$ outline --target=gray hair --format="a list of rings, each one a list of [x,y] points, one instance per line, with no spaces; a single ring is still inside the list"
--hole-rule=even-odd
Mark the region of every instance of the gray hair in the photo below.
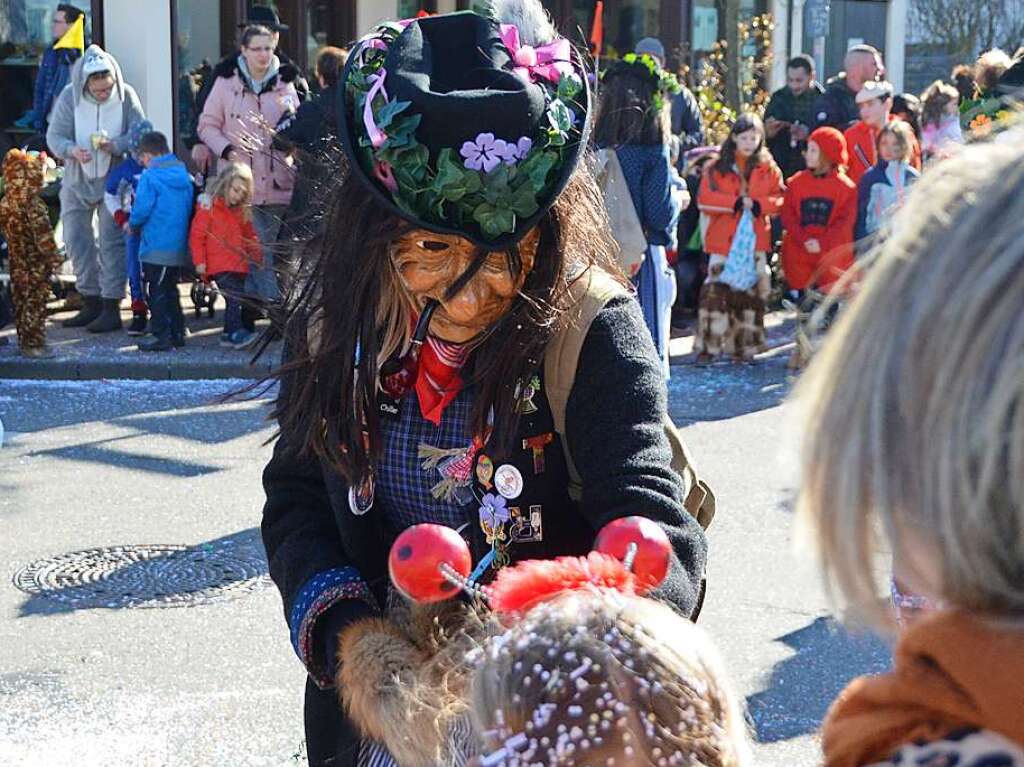
[[[931,551],[942,599],[954,607],[997,616],[1024,614],[1024,174],[1024,146],[1019,144],[971,146],[925,175],[893,222],[892,231],[849,310],[832,331],[798,389],[810,416],[802,455],[803,477],[797,511],[815,537],[827,579],[852,603],[883,624],[887,620],[879,607],[875,558],[884,543],[908,566],[907,545]]]
[[[522,44],[534,47],[550,43],[558,34],[548,14],[541,4],[540,0],[489,0],[488,9],[491,16],[501,23],[515,25],[519,30]]]

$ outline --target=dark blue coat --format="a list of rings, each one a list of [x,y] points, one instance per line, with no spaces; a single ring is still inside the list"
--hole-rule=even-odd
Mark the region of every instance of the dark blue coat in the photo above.
[[[71,67],[81,54],[77,49],[55,49],[51,47],[44,52],[36,78],[33,102],[33,128],[44,135],[48,124],[48,118],[54,102],[59,94],[70,81],[70,73]]]

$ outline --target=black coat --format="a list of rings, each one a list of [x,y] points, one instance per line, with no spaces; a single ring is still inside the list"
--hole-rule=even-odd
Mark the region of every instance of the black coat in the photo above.
[[[637,513],[661,523],[672,543],[674,554],[669,576],[655,594],[689,616],[695,610],[708,547],[700,525],[683,509],[682,482],[670,467],[671,450],[661,424],[668,403],[662,370],[636,301],[626,296],[609,303],[593,322],[580,354],[575,383],[566,407],[566,432],[575,464],[583,481],[582,503],[573,505],[566,492],[568,477],[557,438],[545,451],[547,470],[535,478],[527,467],[523,472],[527,487],[522,497],[557,505],[544,505],[543,541],[510,548],[513,560],[583,553],[591,549],[596,531],[613,519]],[[348,487],[338,475],[316,461],[295,456],[288,434],[282,434],[263,476],[267,499],[261,526],[272,578],[279,587],[293,634],[310,635],[307,619],[292,614],[317,573],[355,567],[365,585],[358,599],[339,602],[317,618],[334,635],[351,620],[374,611],[384,601],[388,586],[387,559],[391,541],[378,514],[354,515],[348,506]],[[306,734],[311,765],[338,755],[337,765],[354,763],[359,743],[338,707],[328,674],[321,636],[297,649],[311,675],[306,698]],[[547,428],[550,412],[538,397],[539,414],[523,419],[522,434]],[[487,547],[475,523],[470,543],[476,562]],[[519,466],[530,467],[530,454],[509,457]],[[296,633],[299,620],[305,628]]]
[[[858,107],[856,103],[856,93],[848,87],[845,72],[827,81],[824,93],[819,97],[814,106],[815,128],[825,126],[834,127],[841,131],[845,131],[854,123],[860,119]]]
[[[295,114],[287,116],[279,126],[275,141],[275,148],[294,154],[297,165],[296,183],[280,236],[280,241],[307,241],[323,233],[338,174],[338,135],[336,105],[337,88],[328,88],[301,105]]]

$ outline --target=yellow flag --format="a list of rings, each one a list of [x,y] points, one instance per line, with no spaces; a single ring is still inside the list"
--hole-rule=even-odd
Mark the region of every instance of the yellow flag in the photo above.
[[[85,18],[83,13],[76,20],[68,30],[53,46],[54,49],[76,49],[81,52],[84,52],[85,45],[84,32],[84,24]]]

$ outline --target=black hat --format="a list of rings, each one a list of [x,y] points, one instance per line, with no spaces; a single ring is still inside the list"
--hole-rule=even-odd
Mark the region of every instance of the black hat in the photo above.
[[[245,21],[237,26],[241,28],[251,25],[261,25],[266,27],[275,32],[283,32],[289,30],[289,25],[282,24],[276,11],[272,8],[264,6],[255,6],[251,8]]]
[[[421,229],[460,235],[487,249],[500,250],[513,245],[532,229],[562,191],[578,163],[588,138],[590,98],[585,70],[577,52],[562,37],[537,48],[520,44],[518,29],[469,11],[383,25],[361,41],[348,59],[343,79],[346,98],[338,100],[342,143],[353,170],[389,209]]]

